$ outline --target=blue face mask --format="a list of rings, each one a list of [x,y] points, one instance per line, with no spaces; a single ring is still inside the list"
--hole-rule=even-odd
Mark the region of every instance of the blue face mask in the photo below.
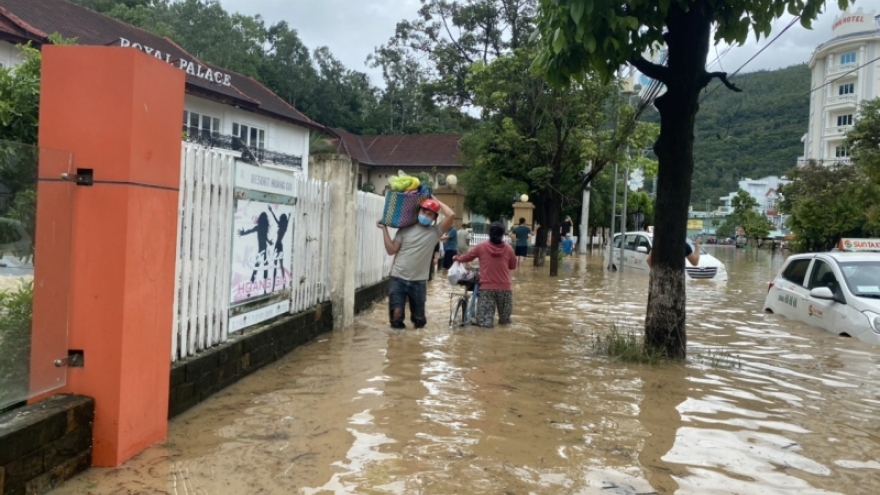
[[[430,226],[434,220],[429,217],[419,214],[418,219],[419,223],[425,226]]]

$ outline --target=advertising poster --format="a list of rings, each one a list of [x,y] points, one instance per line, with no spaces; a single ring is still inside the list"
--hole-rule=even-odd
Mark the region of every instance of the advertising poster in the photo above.
[[[237,331],[288,312],[290,307],[293,237],[296,199],[292,196],[293,184],[291,176],[238,162],[236,169],[234,211],[232,237],[232,255],[230,305],[230,331]]]

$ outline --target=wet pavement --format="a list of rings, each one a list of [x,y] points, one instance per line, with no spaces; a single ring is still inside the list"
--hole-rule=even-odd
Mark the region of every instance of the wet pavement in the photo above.
[[[225,390],[171,422],[168,441],[141,454],[118,469],[91,469],[52,494],[118,494],[141,493],[204,494],[652,494],[880,494],[880,348],[761,312],[769,280],[784,260],[780,254],[708,247],[727,266],[731,280],[725,284],[700,281],[688,283],[689,360],[685,363],[657,366],[623,364],[592,354],[591,339],[614,324],[637,329],[644,316],[648,276],[604,272],[600,257],[565,260],[558,280],[529,267],[515,274],[514,324],[506,328],[450,330],[447,325],[450,287],[443,280],[431,282],[429,290],[429,326],[422,330],[394,331],[387,327],[384,303],[357,317],[354,327],[328,334]]]

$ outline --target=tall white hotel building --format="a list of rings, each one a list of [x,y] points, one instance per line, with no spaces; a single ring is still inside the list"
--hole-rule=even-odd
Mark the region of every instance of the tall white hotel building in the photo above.
[[[821,88],[810,93],[809,130],[803,137],[804,154],[798,161],[804,163],[809,160],[816,160],[828,164],[836,162],[848,162],[848,151],[845,146],[846,133],[850,130],[857,115],[859,102],[872,99],[880,95],[880,60],[866,63],[880,57],[880,25],[874,11],[865,12],[860,9],[854,12],[844,11],[835,20],[832,26],[832,36],[830,40],[818,46],[810,59],[809,66],[812,71],[811,88]]]

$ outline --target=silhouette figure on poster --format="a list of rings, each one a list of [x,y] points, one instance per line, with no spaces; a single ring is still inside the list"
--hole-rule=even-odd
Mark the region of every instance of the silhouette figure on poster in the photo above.
[[[248,230],[240,229],[238,233],[239,237],[256,233],[257,235],[258,252],[254,264],[254,269],[250,281],[255,282],[259,266],[264,266],[263,280],[268,279],[268,267],[267,246],[274,243],[268,237],[270,222],[267,214],[264,212],[259,215],[255,226]],[[266,294],[267,284],[263,284],[264,290]]]
[[[283,264],[284,254],[283,240],[289,225],[289,218],[287,214],[282,214],[280,219],[276,216],[270,205],[269,210],[273,217],[277,225],[277,236],[275,244],[274,242],[273,271],[273,291],[274,293],[278,269],[280,268],[283,281],[282,289],[286,289],[287,287]]]

